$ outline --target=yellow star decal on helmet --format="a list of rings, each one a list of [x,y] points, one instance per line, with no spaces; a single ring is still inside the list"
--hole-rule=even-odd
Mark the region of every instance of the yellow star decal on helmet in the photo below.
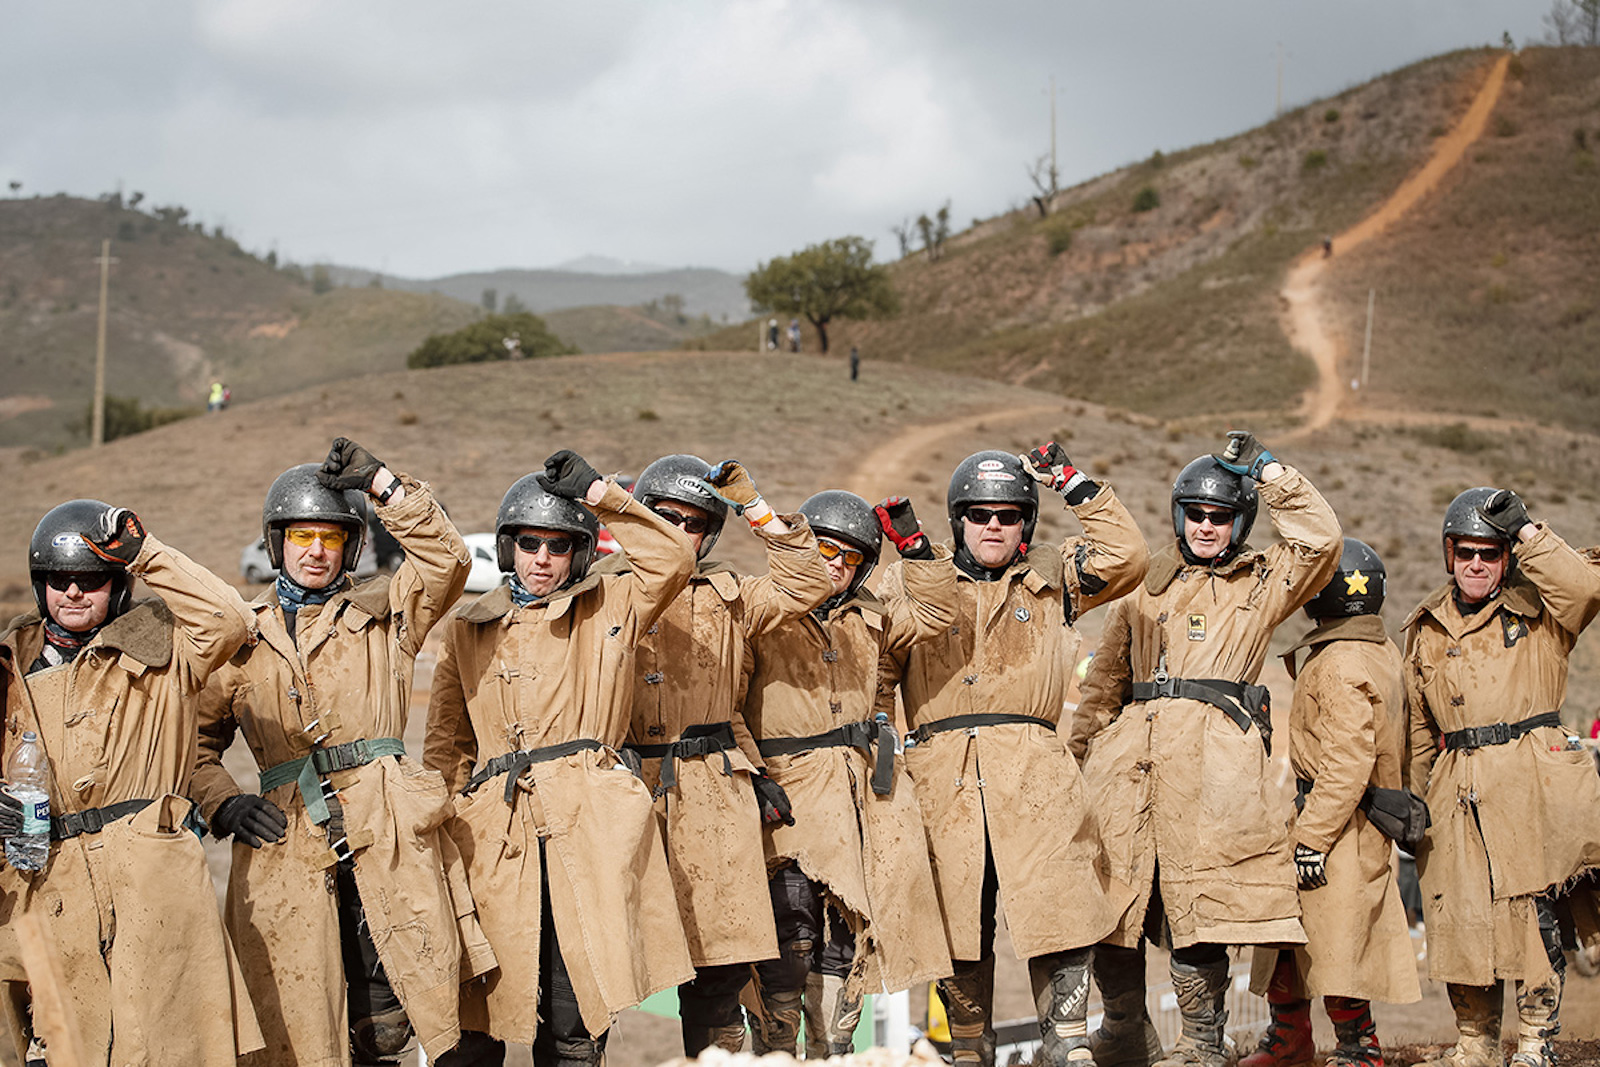
[[[1368,595],[1368,586],[1369,576],[1363,575],[1358,569],[1344,577],[1347,587],[1346,596]]]

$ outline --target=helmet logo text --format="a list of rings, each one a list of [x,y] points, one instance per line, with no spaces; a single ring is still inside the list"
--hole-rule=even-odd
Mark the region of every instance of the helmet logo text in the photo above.
[[[979,472],[975,477],[981,481],[997,481],[1012,482],[1016,480],[1016,476],[1008,472],[993,470],[985,470]],[[1000,466],[997,462],[995,466]],[[987,462],[996,462],[994,461],[984,461]]]
[[[80,534],[75,532],[63,532],[55,535],[51,542],[52,547],[58,548],[72,546],[84,546],[84,540]]]
[[[1003,469],[1004,464],[998,460],[991,459],[981,461],[976,465],[980,471],[998,471]]]

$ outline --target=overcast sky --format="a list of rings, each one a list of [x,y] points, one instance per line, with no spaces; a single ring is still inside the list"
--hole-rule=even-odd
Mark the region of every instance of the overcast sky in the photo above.
[[[1506,30],[1520,43],[1539,38],[1550,0],[874,0],[631,0],[627,2],[491,3],[472,0],[0,0],[0,184],[19,179],[28,193],[144,191],[152,204],[180,203],[253,249],[419,277],[479,269],[550,266],[588,253],[668,265],[709,265],[738,272],[815,241],[855,232],[893,252],[889,225],[950,200],[958,227],[1026,200],[1028,162],[1049,149],[1049,78],[1056,78],[1060,164],[1065,185],[1147,155],[1233,134],[1272,118],[1280,41],[1286,104],[1306,103],[1433,53],[1496,42]]]

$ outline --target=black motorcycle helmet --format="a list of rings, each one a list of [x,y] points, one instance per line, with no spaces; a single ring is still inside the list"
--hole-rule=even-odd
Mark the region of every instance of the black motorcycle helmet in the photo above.
[[[880,556],[882,529],[875,511],[867,501],[856,494],[841,490],[826,490],[812,496],[802,503],[799,509],[817,536],[826,536],[860,549],[865,557],[846,590],[830,600],[830,604],[843,601],[861,587],[876,566]]]
[[[1171,510],[1174,533],[1183,558],[1192,564],[1205,562],[1194,556],[1185,536],[1185,505],[1205,504],[1234,511],[1229,547],[1211,563],[1222,563],[1233,558],[1244,546],[1257,515],[1259,499],[1254,480],[1229,470],[1211,455],[1204,455],[1193,460],[1180,471],[1173,485],[1171,495]]]
[[[315,476],[322,466],[314,462],[292,467],[280,474],[270,487],[263,503],[262,526],[269,561],[274,568],[282,570],[284,530],[297,521],[316,521],[334,523],[346,528],[349,535],[343,547],[341,561],[343,573],[352,573],[363,548],[367,528],[366,513],[358,492],[333,490],[322,485]]]
[[[1442,541],[1445,570],[1453,575],[1453,541],[1459,537],[1499,542],[1511,547],[1507,536],[1484,519],[1479,509],[1498,491],[1495,487],[1473,487],[1458,494],[1447,507],[1442,527]],[[1509,577],[1513,571],[1516,559],[1514,553],[1508,552],[1505,576]]]
[[[999,450],[985,450],[970,455],[959,463],[952,474],[947,493],[947,516],[950,522],[957,562],[969,564],[964,569],[979,567],[967,551],[964,537],[963,516],[970,505],[1018,506],[1024,514],[1019,555],[1025,553],[1032,541],[1037,522],[1039,499],[1037,481],[1024,467],[1018,456]]]
[[[110,506],[100,500],[78,499],[61,504],[47,512],[37,525],[30,540],[29,553],[30,578],[38,609],[42,618],[50,618],[45,595],[45,578],[51,572],[111,574],[111,593],[106,622],[111,621],[125,612],[131,603],[131,581],[124,566],[101,557],[89,548],[85,534],[96,529]]]
[[[515,574],[515,538],[518,530],[524,528],[550,529],[573,535],[579,541],[573,553],[568,585],[575,583],[585,576],[594,558],[599,532],[599,522],[585,506],[573,500],[548,493],[538,482],[534,473],[515,481],[503,498],[496,519],[497,562],[502,572]]]
[[[728,511],[726,503],[705,490],[702,480],[711,466],[698,457],[687,454],[676,454],[663,457],[648,465],[639,476],[632,490],[634,496],[649,508],[659,501],[670,501],[691,506],[707,513],[709,526],[696,554],[702,559],[706,557],[722,531]]]
[[[1359,615],[1375,615],[1380,613],[1386,594],[1386,570],[1380,557],[1371,547],[1359,539],[1345,537],[1338,567],[1326,586],[1304,606],[1309,617],[1319,620]]]

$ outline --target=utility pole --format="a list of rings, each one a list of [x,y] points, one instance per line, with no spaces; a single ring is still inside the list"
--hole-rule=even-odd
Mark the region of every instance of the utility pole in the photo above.
[[[1052,193],[1058,182],[1059,171],[1057,165],[1057,133],[1056,90],[1053,72],[1049,80],[1050,116],[1051,175]]]
[[[103,239],[101,256],[96,260],[101,266],[94,394],[92,413],[91,446],[98,447],[104,444],[105,372],[108,304],[108,278],[110,265],[116,261],[110,254],[110,239]]]
[[[1369,289],[1369,295],[1361,378],[1361,384],[1364,390],[1368,386],[1370,367],[1370,358],[1373,324],[1375,296],[1375,289]]]

